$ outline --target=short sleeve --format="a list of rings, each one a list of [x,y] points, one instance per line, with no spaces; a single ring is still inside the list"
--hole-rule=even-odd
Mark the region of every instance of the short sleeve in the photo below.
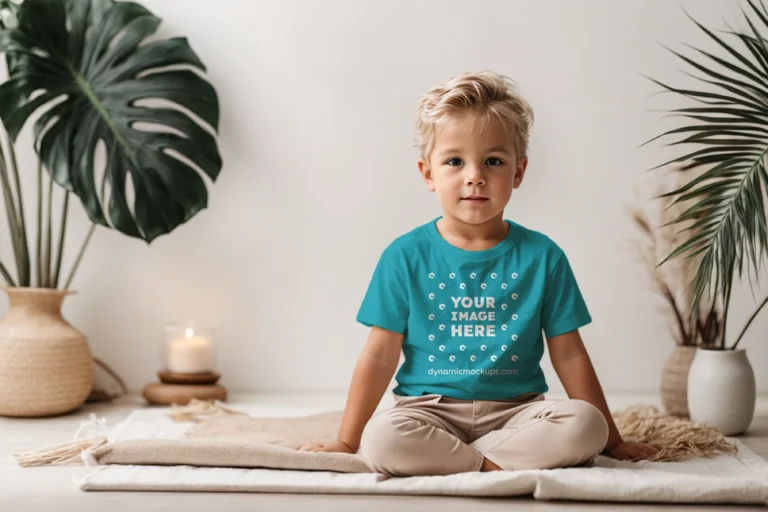
[[[590,323],[592,319],[575,277],[574,273],[566,255],[561,252],[547,281],[543,302],[541,324],[546,338],[551,338],[577,329]]]
[[[377,264],[356,318],[359,323],[369,327],[376,326],[388,330],[405,334],[408,320],[408,283],[406,279],[406,263],[402,251],[396,246],[390,245],[383,252]]]

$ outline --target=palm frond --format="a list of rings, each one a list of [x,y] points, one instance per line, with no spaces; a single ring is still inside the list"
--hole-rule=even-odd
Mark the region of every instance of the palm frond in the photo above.
[[[669,50],[700,75],[694,77],[701,86],[675,87],[653,80],[667,91],[695,102],[699,106],[686,106],[670,111],[686,123],[649,140],[665,139],[667,146],[683,146],[687,148],[682,155],[656,167],[677,164],[683,173],[695,169],[704,171],[661,197],[673,198],[671,206],[684,202],[688,206],[668,224],[688,223],[684,230],[696,229],[659,263],[664,264],[675,258],[698,258],[698,268],[692,280],[693,298],[692,309],[695,313],[702,297],[719,298],[727,305],[734,279],[741,278],[745,270],[757,277],[760,264],[768,252],[768,227],[765,216],[765,196],[768,185],[766,158],[768,154],[768,45],[760,30],[768,29],[768,15],[760,11],[752,0],[747,0],[755,17],[754,21],[742,10],[748,26],[748,30],[727,32],[736,39],[733,44],[695,20],[695,24],[715,43],[722,55],[694,48],[696,55],[691,57]]]

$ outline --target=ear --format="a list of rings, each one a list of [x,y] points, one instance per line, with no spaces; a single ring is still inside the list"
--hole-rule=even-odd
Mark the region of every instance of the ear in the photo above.
[[[528,162],[528,157],[524,157],[516,166],[516,171],[514,181],[514,188],[518,188],[522,183],[524,177]]]
[[[428,163],[421,159],[418,162],[418,168],[421,175],[423,179],[429,190],[433,192],[435,191],[435,187],[432,172],[430,168]]]

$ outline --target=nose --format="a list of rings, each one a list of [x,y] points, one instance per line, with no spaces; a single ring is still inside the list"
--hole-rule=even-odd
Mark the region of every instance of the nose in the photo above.
[[[484,178],[478,167],[474,166],[467,166],[464,180],[466,186],[480,186],[485,184]]]

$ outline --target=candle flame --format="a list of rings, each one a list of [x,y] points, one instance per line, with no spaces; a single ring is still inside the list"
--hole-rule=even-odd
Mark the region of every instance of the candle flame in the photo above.
[[[188,339],[193,337],[194,332],[192,328],[187,328],[185,331],[185,335]]]

